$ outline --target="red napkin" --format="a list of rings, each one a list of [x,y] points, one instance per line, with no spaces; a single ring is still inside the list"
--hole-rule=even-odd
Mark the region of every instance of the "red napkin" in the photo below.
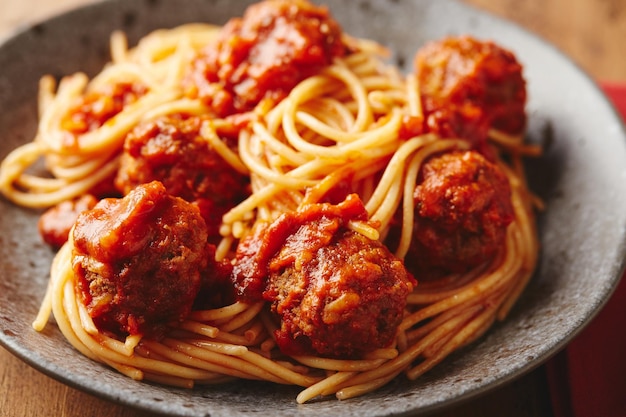
[[[626,84],[608,83],[603,83],[602,88],[621,114],[626,120]]]
[[[607,304],[588,326],[561,352],[548,362],[546,367],[555,417],[626,417],[626,275]],[[626,85],[610,84],[602,84],[603,89],[613,103],[626,121]]]

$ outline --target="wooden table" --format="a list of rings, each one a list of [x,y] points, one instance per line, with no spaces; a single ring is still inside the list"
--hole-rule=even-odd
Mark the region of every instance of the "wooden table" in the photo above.
[[[595,78],[607,81],[626,82],[626,60],[623,54],[623,45],[617,39],[626,39],[626,3],[622,0],[527,0],[522,2],[515,0],[466,0],[466,2],[488,10],[517,22],[555,44],[576,61]],[[54,416],[77,417],[89,416],[110,417],[151,416],[151,414],[138,411],[102,400],[64,385],[34,370],[0,347],[0,413],[1,417],[18,416]],[[548,387],[545,366],[540,368],[495,391],[456,408],[436,415],[440,417],[462,415],[468,417],[477,416],[546,417],[553,416]],[[40,20],[50,15],[94,0],[31,0],[23,2],[0,0],[0,37],[4,36],[16,27]]]

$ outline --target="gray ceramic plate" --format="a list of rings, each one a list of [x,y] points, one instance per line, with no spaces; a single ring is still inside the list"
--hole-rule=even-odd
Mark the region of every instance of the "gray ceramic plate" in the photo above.
[[[426,40],[449,34],[471,33],[483,38],[492,38],[514,51],[525,66],[529,88],[530,140],[546,144],[545,157],[528,165],[533,188],[545,199],[548,209],[540,218],[542,255],[537,273],[510,317],[477,342],[454,356],[417,381],[410,383],[400,379],[373,394],[343,402],[331,400],[297,406],[294,399],[299,389],[260,383],[242,382],[187,391],[135,382],[89,361],[73,350],[54,326],[48,326],[42,335],[29,328],[43,295],[52,254],[40,241],[36,229],[37,213],[18,208],[0,199],[0,343],[37,369],[72,386],[120,403],[152,411],[191,416],[235,416],[247,414],[315,416],[319,415],[368,416],[416,414],[439,409],[480,394],[508,382],[539,365],[560,349],[592,319],[615,288],[623,267],[626,219],[626,158],[625,133],[617,115],[596,86],[562,54],[539,39],[506,22],[449,0],[426,1],[327,0],[334,15],[349,33],[378,40],[394,50],[394,60],[408,70],[415,50]],[[127,31],[132,43],[151,30],[191,21],[222,23],[230,16],[241,14],[245,2],[224,0],[117,0],[94,5],[58,17],[31,28],[5,42],[0,49],[0,157],[32,138],[36,128],[36,93],[38,78],[47,72],[58,76],[82,70],[94,75],[106,60],[109,33],[118,27]]]

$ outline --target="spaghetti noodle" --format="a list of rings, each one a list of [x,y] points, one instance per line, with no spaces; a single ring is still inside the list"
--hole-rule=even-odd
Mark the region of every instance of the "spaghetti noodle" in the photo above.
[[[220,238],[215,250],[215,261],[234,263],[238,243],[261,225],[274,223],[284,213],[297,212],[310,205],[324,203],[333,190],[347,188],[363,202],[368,219],[351,219],[345,226],[352,232],[381,243],[395,240],[394,257],[404,259],[415,239],[415,185],[420,183],[426,162],[439,155],[476,149],[476,143],[465,138],[441,137],[441,130],[412,129],[410,123],[427,119],[418,75],[404,75],[385,63],[386,50],[375,43],[342,35],[341,42],[349,52],[299,80],[292,88],[271,100],[261,99],[251,108],[235,114],[219,115],[214,102],[207,102],[198,91],[188,95],[189,72],[204,48],[218,41],[222,27],[195,24],[149,34],[130,50],[122,33],[113,33],[111,45],[112,61],[91,81],[81,73],[62,79],[57,89],[51,77],[43,77],[40,86],[40,124],[35,140],[8,154],[0,169],[0,188],[6,197],[17,204],[35,208],[47,207],[84,195],[118,172],[125,139],[139,125],[165,116],[201,117],[196,134],[235,171],[249,177],[250,194],[224,212],[218,226]],[[538,153],[538,149],[524,144],[522,133],[513,135],[489,125],[488,154],[509,185],[512,220],[505,229],[502,247],[486,262],[462,272],[452,273],[435,280],[421,280],[408,296],[393,342],[353,358],[324,357],[313,352],[284,355],[275,337],[282,323],[267,301],[237,300],[217,308],[195,309],[181,321],[171,325],[161,339],[132,334],[124,338],[99,329],[79,294],[73,258],[75,247],[72,232],[55,257],[46,294],[33,327],[40,332],[52,316],[70,344],[87,357],[103,363],[132,378],[190,388],[197,384],[218,383],[234,378],[256,379],[304,387],[296,399],[301,404],[320,396],[333,395],[342,400],[369,393],[401,374],[415,380],[449,355],[479,338],[495,321],[504,319],[532,275],[539,250],[532,211],[539,205],[528,189],[520,161],[521,156]],[[42,157],[52,177],[35,175],[31,167]],[[231,146],[223,138],[235,132],[238,145]]]

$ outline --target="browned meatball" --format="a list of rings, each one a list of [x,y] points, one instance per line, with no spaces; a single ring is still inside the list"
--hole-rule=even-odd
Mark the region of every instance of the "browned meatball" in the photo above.
[[[488,128],[492,126],[511,134],[519,134],[524,130],[526,122],[525,108],[526,96],[525,82],[522,73],[522,67],[512,53],[489,41],[480,41],[468,36],[445,38],[439,41],[429,43],[419,50],[415,58],[415,70],[419,81],[423,107],[426,118],[427,130],[448,137],[461,137],[472,141],[480,148],[486,138]]]
[[[359,198],[353,195],[339,205],[313,204],[293,213],[286,213],[266,228],[241,243],[235,266],[235,278],[239,291],[249,296],[262,288],[262,298],[271,302],[272,311],[280,317],[281,324],[275,335],[280,350],[288,354],[315,354],[330,357],[357,357],[363,353],[387,346],[393,341],[406,304],[406,298],[416,283],[400,261],[381,244],[347,228],[347,222],[354,218],[366,219],[366,212]]]
[[[38,222],[38,228],[43,240],[54,249],[59,249],[68,239],[69,234],[79,214],[84,211],[93,208],[98,201],[92,194],[86,194],[74,200],[70,200],[62,202],[50,208],[43,213]]]
[[[452,272],[465,272],[490,259],[498,250],[504,246],[507,227],[514,219],[510,185],[504,171],[475,151],[455,151],[432,158],[422,168],[423,179],[416,187],[414,192],[415,208],[415,218],[412,244],[405,260],[407,267],[419,279],[433,279]]]
[[[195,62],[193,71],[189,79],[188,94],[199,97],[213,108],[221,116],[250,110],[264,98],[274,101],[280,100],[300,81],[332,62],[333,57],[343,55],[345,49],[341,39],[341,28],[324,7],[316,6],[304,0],[266,0],[250,6],[242,18],[233,18],[223,28],[217,44],[208,46]]]
[[[169,193],[198,205],[209,229],[209,234],[213,242],[219,238],[219,227],[222,215],[228,210],[244,199],[248,194],[248,177],[238,172],[219,155],[199,134],[204,119],[197,117],[184,118],[177,116],[166,116],[141,124],[128,134],[125,140],[120,167],[115,182],[117,187],[126,194],[139,185],[155,180],[163,183]]]
[[[136,187],[122,199],[103,199],[91,210],[82,213],[77,219],[74,230],[73,268],[77,279],[76,287],[80,298],[98,328],[122,336],[130,334],[158,335],[168,323],[182,320],[189,312],[201,284],[201,276],[213,258],[208,257],[207,229],[197,207],[180,198],[171,196],[159,182],[153,182]]]

